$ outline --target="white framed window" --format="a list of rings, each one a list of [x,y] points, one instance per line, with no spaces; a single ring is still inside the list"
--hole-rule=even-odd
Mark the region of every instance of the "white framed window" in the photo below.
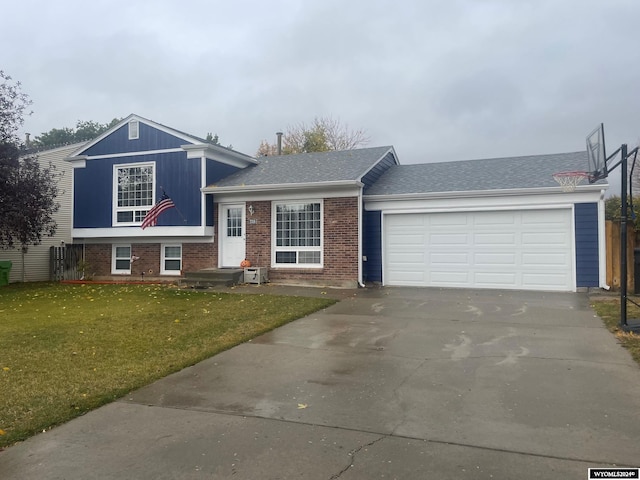
[[[319,268],[323,266],[323,204],[321,200],[306,201],[273,202],[272,224],[273,240],[272,267]]]
[[[163,244],[161,247],[161,274],[168,275],[180,275],[182,268],[182,246],[179,244]]]
[[[114,165],[113,224],[119,226],[140,225],[146,214],[154,204],[155,163],[137,163],[135,164],[124,164]]]
[[[118,244],[114,244],[112,247],[112,274],[131,274],[131,260],[132,254],[131,249],[131,245]]]
[[[130,120],[128,124],[128,136],[129,140],[132,140],[139,139],[139,122],[136,120]]]

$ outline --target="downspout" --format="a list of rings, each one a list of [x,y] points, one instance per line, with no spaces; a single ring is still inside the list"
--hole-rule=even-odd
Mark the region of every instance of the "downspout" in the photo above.
[[[363,192],[364,186],[359,188],[358,195],[358,285],[363,288],[365,288],[363,281],[363,252],[362,248],[363,242],[363,215],[364,211],[363,202]]]

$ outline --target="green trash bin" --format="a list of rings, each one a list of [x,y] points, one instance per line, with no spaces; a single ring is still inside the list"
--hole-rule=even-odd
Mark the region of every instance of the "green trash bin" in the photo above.
[[[9,278],[12,265],[12,261],[0,261],[0,286],[4,286],[9,284]]]

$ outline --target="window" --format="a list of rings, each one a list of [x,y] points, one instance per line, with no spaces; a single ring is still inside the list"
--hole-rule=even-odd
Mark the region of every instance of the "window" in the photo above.
[[[147,212],[152,206],[154,202],[153,194],[154,188],[154,164],[132,164],[124,166],[120,165],[114,166],[114,213],[114,224],[119,225],[139,225],[142,221]]]
[[[227,237],[242,237],[242,221],[243,207],[231,207],[227,209],[227,220],[226,218],[227,226]]]
[[[112,245],[112,274],[131,274],[131,245]]]
[[[317,267],[322,267],[322,203],[318,201],[299,203],[274,203],[274,256],[274,266]]]
[[[128,136],[129,140],[139,139],[139,122],[136,120],[131,120],[128,124]]]
[[[162,245],[161,252],[162,250],[161,267],[161,274],[169,274],[180,275],[182,268],[182,250],[181,245]]]

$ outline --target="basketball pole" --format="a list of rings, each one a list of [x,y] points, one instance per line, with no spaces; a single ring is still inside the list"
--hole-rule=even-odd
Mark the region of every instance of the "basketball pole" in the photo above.
[[[631,152],[628,152],[627,144],[622,144],[619,150],[621,157],[619,164],[621,171],[621,200],[620,233],[620,319],[619,328],[625,332],[640,332],[640,323],[635,322],[631,326],[628,321],[627,306],[628,296],[627,275],[628,269],[627,248],[628,226],[627,228],[628,216],[628,158],[634,153],[634,165],[638,147],[634,148]],[[615,156],[616,152],[611,156]],[[612,169],[616,168],[616,164]]]
[[[627,144],[622,144],[620,149],[621,157],[620,168],[621,166],[621,202],[620,235],[620,273],[621,277],[620,286],[620,329],[626,331],[628,327],[627,314],[627,258],[627,238],[628,234],[627,221],[628,210],[627,197],[628,166],[627,161]]]

